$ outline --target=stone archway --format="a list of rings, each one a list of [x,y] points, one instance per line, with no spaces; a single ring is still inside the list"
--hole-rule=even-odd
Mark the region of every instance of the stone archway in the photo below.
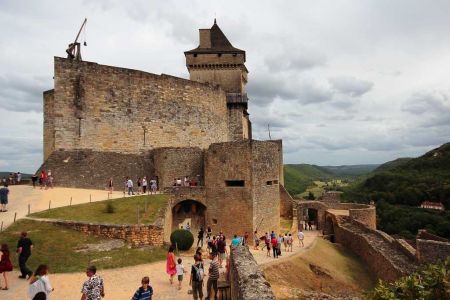
[[[325,217],[325,212],[328,208],[326,205],[318,201],[298,201],[297,204],[297,211],[298,215],[299,225],[303,223],[303,224],[309,220],[313,221],[313,229],[322,230],[325,222],[324,215]]]
[[[189,222],[190,230],[194,235],[195,238],[197,232],[201,227],[205,228],[206,222],[206,206],[200,202],[196,200],[192,199],[186,199],[178,202],[173,206],[172,211],[172,231],[181,228],[182,225],[185,230]]]

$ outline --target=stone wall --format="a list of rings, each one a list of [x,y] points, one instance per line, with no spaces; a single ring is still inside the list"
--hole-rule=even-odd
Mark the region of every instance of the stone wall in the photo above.
[[[44,148],[43,151],[43,160],[45,161],[55,149],[55,129],[54,118],[55,114],[54,107],[54,90],[50,90],[43,93],[43,110],[44,114],[43,133]]]
[[[288,192],[283,185],[279,184],[280,190],[280,216],[283,217],[288,218],[292,218],[293,214],[293,205],[294,201],[290,194]]]
[[[243,246],[239,246],[235,247],[232,247],[230,261],[230,275],[231,297],[232,299],[247,300],[275,300],[275,297],[272,291],[270,283],[265,278],[247,247]]]
[[[162,246],[164,242],[164,228],[159,226],[151,225],[125,225],[107,224],[93,223],[78,221],[55,220],[45,219],[33,219],[39,221],[48,222],[56,225],[75,230],[92,235],[125,240],[130,243],[133,247],[139,247],[148,245],[157,246]]]
[[[357,220],[363,223],[372,229],[376,229],[376,208],[372,206],[364,208],[350,209],[349,211],[349,215],[353,220]]]
[[[425,230],[419,230],[419,231],[416,237],[416,257],[419,262],[427,264],[430,263],[435,263],[439,260],[444,262],[450,255],[450,242],[448,239],[434,235],[429,233]]]
[[[261,232],[269,232],[273,230],[279,233],[280,215],[280,203],[279,170],[283,167],[279,165],[279,160],[280,150],[277,144],[269,141],[258,141],[254,140],[251,142],[252,162],[252,181],[253,203],[253,218],[254,228]]]
[[[188,147],[195,146],[205,149],[213,142],[223,142],[228,140],[227,110],[225,93],[218,87],[166,75],[157,75],[140,71],[97,64],[91,62],[79,61],[55,57],[53,116],[55,135],[55,149],[91,149],[97,151],[108,151],[134,154],[160,147]],[[43,126],[51,126],[46,119]],[[51,142],[47,138],[44,143]],[[51,131],[50,127],[43,130]]]
[[[136,182],[138,177],[146,176],[150,179],[154,174],[153,160],[150,153],[146,154],[124,154],[112,152],[101,152],[84,149],[85,150],[61,150],[53,151],[49,157],[39,169],[51,170],[54,178],[54,185],[58,186],[82,188],[106,189],[110,177],[113,177],[114,189],[119,191],[124,189],[124,176],[130,176],[137,186]]]
[[[160,189],[172,186],[175,178],[179,178],[183,180],[185,176],[188,176],[190,180],[194,178],[201,181],[198,185],[202,185],[204,170],[203,172],[204,157],[203,152],[200,148],[194,147],[189,147],[185,148],[159,148],[154,150],[153,152],[155,168],[155,173],[158,178]]]

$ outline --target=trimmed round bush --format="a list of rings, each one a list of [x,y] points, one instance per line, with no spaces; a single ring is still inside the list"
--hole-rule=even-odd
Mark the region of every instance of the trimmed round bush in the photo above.
[[[189,250],[192,246],[194,242],[194,237],[192,233],[190,231],[182,229],[178,229],[171,233],[170,240],[173,246],[177,245],[178,249],[183,251],[185,250]]]

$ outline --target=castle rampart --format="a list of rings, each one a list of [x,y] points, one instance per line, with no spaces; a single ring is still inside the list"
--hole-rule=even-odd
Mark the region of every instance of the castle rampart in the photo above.
[[[55,57],[55,86],[52,98],[50,91],[45,93],[44,121],[44,140],[45,150],[44,157],[48,157],[52,148],[69,150],[78,149],[91,149],[97,151],[107,151],[136,154],[159,147],[189,147],[193,146],[205,149],[212,143],[228,141],[228,120],[225,94],[219,87],[165,75],[157,75],[140,71],[97,64],[90,62],[79,61]]]

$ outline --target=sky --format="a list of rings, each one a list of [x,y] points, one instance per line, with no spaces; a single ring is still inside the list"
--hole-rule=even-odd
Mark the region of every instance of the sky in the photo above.
[[[88,18],[87,27],[80,37],[88,46],[82,48],[83,60],[104,64],[188,78],[183,51],[198,47],[198,29],[211,27],[215,18],[224,33],[235,47],[245,50],[247,54],[249,110],[254,138],[261,139],[271,139],[283,139],[284,163],[308,163],[321,165],[376,164],[402,157],[418,156],[450,140],[450,1],[381,0],[249,1],[148,1],[101,0],[97,1],[0,0],[0,170],[32,172],[42,164],[42,92],[53,88],[53,56],[65,57],[65,49],[74,38],[84,18]]]

